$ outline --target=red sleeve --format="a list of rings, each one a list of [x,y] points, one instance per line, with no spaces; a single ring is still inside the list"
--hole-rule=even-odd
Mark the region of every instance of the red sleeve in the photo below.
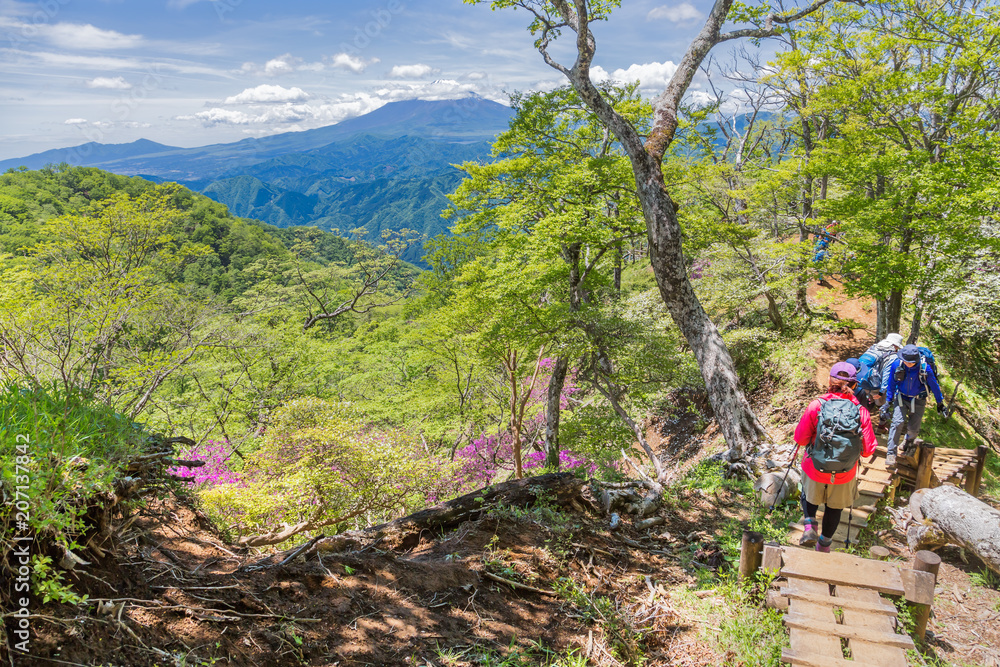
[[[861,422],[863,441],[862,457],[869,457],[873,454],[878,444],[873,428],[870,415],[867,409],[860,407]]]
[[[801,447],[805,447],[812,443],[815,438],[818,419],[818,415],[821,405],[818,399],[810,403],[800,420],[795,430],[793,438],[796,444]],[[869,429],[871,428],[869,421]]]

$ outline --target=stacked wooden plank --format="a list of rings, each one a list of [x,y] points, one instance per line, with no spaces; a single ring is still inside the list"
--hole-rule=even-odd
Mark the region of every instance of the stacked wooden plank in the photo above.
[[[780,576],[788,578],[780,593],[788,599],[788,612],[784,622],[789,631],[791,648],[783,651],[782,658],[785,663],[815,667],[907,667],[906,650],[915,647],[910,637],[897,632],[897,608],[879,594],[907,596],[909,592],[897,564],[864,559],[837,552],[827,554],[791,547],[769,547],[780,552],[766,554],[764,566],[780,559]]]
[[[934,458],[931,462],[931,477],[930,484],[931,488],[945,484],[953,484],[958,487],[965,487],[971,494],[970,482],[975,480],[979,462],[977,449],[957,449],[937,446],[934,450]],[[920,462],[919,456],[901,459],[897,472],[903,479],[912,484],[916,481],[917,469]]]

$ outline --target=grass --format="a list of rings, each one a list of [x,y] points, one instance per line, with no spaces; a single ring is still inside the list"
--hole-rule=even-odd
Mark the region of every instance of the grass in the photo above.
[[[973,585],[994,590],[1000,590],[1000,575],[988,569],[985,568],[978,572],[969,573],[970,581]]]
[[[438,662],[446,667],[586,667],[591,663],[580,654],[579,649],[560,651],[547,648],[540,642],[533,642],[527,647],[518,646],[514,637],[506,651],[477,645],[466,647],[455,647],[438,649],[436,655]],[[420,660],[413,658],[413,664],[420,664]]]
[[[38,546],[32,559],[33,591],[45,601],[76,602],[81,601],[61,580],[61,575],[41,553],[56,545],[71,550],[80,548],[75,539],[85,531],[84,518],[93,496],[113,492],[113,481],[120,475],[123,463],[142,446],[145,434],[140,425],[75,391],[67,391],[56,385],[49,388],[25,388],[12,383],[0,388],[0,494],[16,502],[0,505],[0,570],[7,562],[16,534],[30,534]]]
[[[711,646],[718,657],[718,664],[727,667],[778,667],[782,649],[789,646],[788,634],[783,625],[783,613],[763,607],[763,597],[770,584],[770,579],[762,575],[753,578],[746,582],[737,582],[734,576],[724,575],[716,581],[716,590],[721,599],[698,599],[691,590],[679,589],[672,597],[672,601],[684,610],[685,615],[700,626],[702,639]]]

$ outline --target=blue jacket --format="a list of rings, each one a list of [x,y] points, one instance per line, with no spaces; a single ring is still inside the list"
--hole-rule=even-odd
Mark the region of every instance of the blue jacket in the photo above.
[[[886,403],[891,404],[897,393],[905,397],[917,397],[926,393],[928,388],[932,391],[938,403],[943,403],[944,399],[933,368],[926,364],[926,372],[927,388],[920,382],[920,363],[915,364],[912,368],[907,368],[904,379],[899,383],[895,378],[896,370],[902,362],[897,356],[884,374],[883,379],[883,391],[886,397]]]

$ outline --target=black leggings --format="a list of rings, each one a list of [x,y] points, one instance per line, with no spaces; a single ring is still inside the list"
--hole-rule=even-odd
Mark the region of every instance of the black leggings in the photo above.
[[[822,522],[821,535],[825,538],[829,539],[833,537],[841,519],[842,509],[832,509],[826,506]],[[808,519],[816,520],[815,519],[819,506],[808,502],[804,494],[800,497],[804,515]]]

